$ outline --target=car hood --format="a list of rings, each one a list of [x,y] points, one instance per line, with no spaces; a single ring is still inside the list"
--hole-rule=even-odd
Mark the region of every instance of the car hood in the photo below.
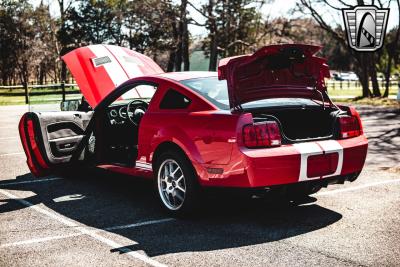
[[[112,91],[118,86],[128,80],[140,76],[158,74],[164,72],[159,65],[150,58],[144,55],[122,47],[110,45],[92,45],[75,49],[62,57],[76,81],[83,95],[91,107],[95,107]]]
[[[317,99],[321,99],[321,92],[326,90],[324,79],[330,77],[329,69],[325,59],[313,55],[322,48],[319,46],[296,44],[283,44],[266,46],[260,49],[253,54],[221,59],[218,68],[218,76],[220,80],[227,79],[230,107],[233,109],[240,107],[241,104],[268,98],[287,97],[301,97]]]

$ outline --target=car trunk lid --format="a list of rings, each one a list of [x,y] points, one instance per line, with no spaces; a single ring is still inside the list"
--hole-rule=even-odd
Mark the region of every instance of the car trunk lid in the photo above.
[[[144,55],[126,48],[112,45],[92,45],[75,49],[62,57],[76,81],[83,95],[91,107],[95,107],[112,91],[119,85],[132,78],[147,75],[159,74],[164,72],[159,65],[150,58]]]
[[[219,63],[218,72],[218,76],[220,80],[226,79],[228,85],[229,101],[231,109],[235,109],[240,108],[241,104],[268,98],[287,97],[302,97],[314,99],[322,99],[321,95],[326,89],[324,78],[330,78],[329,69],[325,59],[314,56],[321,48],[320,46],[293,44],[285,44],[283,45],[272,45],[263,47],[251,55],[245,55],[222,59]]]

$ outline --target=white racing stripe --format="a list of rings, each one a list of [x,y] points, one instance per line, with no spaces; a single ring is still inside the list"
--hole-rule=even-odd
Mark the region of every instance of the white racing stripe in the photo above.
[[[310,142],[306,143],[302,143],[294,144],[293,145],[298,151],[301,155],[300,170],[299,177],[299,181],[305,181],[313,179],[319,179],[319,177],[308,177],[307,174],[307,165],[308,157],[312,155],[318,155],[323,153],[321,147],[314,142]]]
[[[122,68],[112,53],[109,53],[111,52],[107,50],[107,48],[102,45],[92,45],[87,47],[96,55],[97,58],[108,56],[111,61],[111,62],[101,65],[105,70],[110,78],[113,82],[115,86],[116,87],[129,79],[127,75]]]
[[[334,140],[326,140],[328,141],[323,141],[317,142],[323,149],[325,153],[329,154],[330,153],[338,153],[338,163],[336,171],[332,174],[323,176],[323,178],[340,175],[341,171],[342,171],[343,161],[343,148],[338,141]]]
[[[310,142],[294,144],[292,145],[297,149],[301,156],[300,169],[299,177],[299,181],[304,181],[316,179],[320,178],[319,176],[315,177],[307,177],[307,170],[308,166],[307,165],[308,157],[314,155],[320,155],[324,153],[338,153],[338,164],[336,170],[333,174],[323,176],[323,178],[333,176],[340,175],[342,169],[343,163],[343,149],[339,142],[335,140],[325,140],[327,141]]]
[[[124,49],[120,47],[116,46],[108,45],[107,47],[118,61],[121,66],[122,66],[129,77],[129,78],[133,78],[144,75],[142,74],[144,73],[140,70],[139,66],[143,66],[143,62],[142,62],[135,57],[130,55],[124,51]]]
[[[311,196],[320,196],[331,195],[339,193],[354,191],[371,187],[383,185],[392,183],[396,183],[400,182],[400,179],[394,179],[392,180],[388,180],[371,183],[357,186],[346,188],[320,192],[313,195]]]
[[[167,266],[154,260],[145,255],[138,253],[140,252],[133,251],[114,241],[110,239],[104,237],[96,233],[96,230],[90,230],[84,227],[82,227],[76,222],[63,216],[49,211],[44,209],[16,196],[9,192],[3,189],[0,189],[0,193],[8,197],[17,201],[24,205],[33,209],[38,212],[47,216],[69,227],[74,227],[78,231],[83,234],[89,235],[96,240],[108,245],[114,249],[118,249],[124,253],[124,254],[134,258],[142,261],[152,266],[158,267],[162,267]]]

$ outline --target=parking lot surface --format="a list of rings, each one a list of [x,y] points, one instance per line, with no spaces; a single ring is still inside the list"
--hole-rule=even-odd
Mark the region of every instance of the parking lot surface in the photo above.
[[[327,188],[314,195],[315,200],[299,205],[260,199],[215,196],[205,200],[197,216],[187,219],[172,219],[162,212],[156,199],[150,182],[130,177],[96,172],[69,177],[51,176],[35,179],[27,168],[17,128],[20,116],[27,111],[27,106],[0,106],[0,266],[322,266],[400,266],[400,113],[398,109],[359,107],[370,144],[366,166],[357,181]],[[51,110],[57,107],[44,105],[33,107],[37,110]]]

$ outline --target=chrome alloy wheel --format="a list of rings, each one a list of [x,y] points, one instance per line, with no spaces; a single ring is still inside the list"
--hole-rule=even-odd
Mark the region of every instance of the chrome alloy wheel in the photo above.
[[[185,199],[186,187],[184,174],[180,166],[175,160],[171,159],[167,159],[163,161],[159,168],[157,177],[158,189],[161,199],[166,207],[171,210],[177,210],[181,208],[183,204]]]

